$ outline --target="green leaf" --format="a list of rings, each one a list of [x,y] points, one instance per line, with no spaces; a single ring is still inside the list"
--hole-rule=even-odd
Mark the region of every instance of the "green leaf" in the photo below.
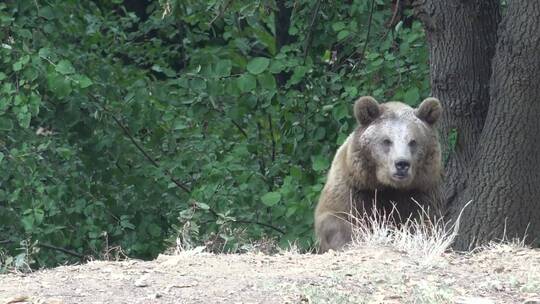
[[[295,67],[293,74],[288,82],[292,85],[299,83],[304,77],[307,72],[308,68],[304,66],[299,66]]]
[[[329,63],[331,59],[331,56],[332,54],[330,50],[325,50],[325,52],[322,57],[322,60],[327,63]]]
[[[281,199],[281,193],[277,192],[268,192],[261,197],[261,200],[265,205],[270,207],[276,205]]]
[[[61,74],[63,75],[67,75],[75,73],[75,70],[70,61],[66,60],[60,60],[58,64],[56,65],[55,70]]]
[[[122,221],[121,219],[120,225],[122,228],[127,229],[134,230],[136,228],[134,224],[132,224],[129,220],[125,219],[124,219]]]
[[[267,72],[267,73],[260,74],[257,78],[259,83],[262,88],[267,90],[274,91],[276,90],[276,82],[274,77],[275,76],[271,74]]]
[[[256,87],[256,81],[255,77],[249,74],[244,74],[238,78],[237,83],[240,90],[244,93],[248,92],[252,92]]]
[[[348,104],[342,103],[335,105],[332,110],[332,114],[333,116],[336,120],[340,120],[349,116],[349,108]]]
[[[270,59],[263,57],[256,57],[249,61],[247,65],[247,70],[251,73],[255,75],[257,75],[265,71],[268,67],[270,63]]]
[[[188,126],[183,119],[178,119],[174,122],[173,129],[174,130],[183,130],[188,128]]]
[[[39,57],[45,59],[49,59],[52,55],[52,53],[50,49],[48,48],[41,48],[38,53]]]
[[[0,131],[9,131],[13,129],[13,123],[11,119],[7,117],[0,117]]]
[[[12,67],[13,71],[15,71],[16,72],[21,70],[22,68],[22,62],[18,61],[14,63],[13,63]]]
[[[25,230],[25,231],[30,232],[32,229],[33,231],[34,218],[29,216],[26,216],[21,219],[21,222]]]
[[[44,18],[50,20],[54,18],[54,10],[49,6],[42,6],[38,11],[39,16]]]
[[[321,171],[326,170],[329,166],[330,163],[327,157],[321,156],[322,155],[319,155],[312,157],[312,166],[313,170],[317,171]]]
[[[43,222],[44,216],[45,214],[43,209],[37,208],[33,210],[34,217],[35,221],[35,223],[39,225],[40,224]]]
[[[28,107],[26,106],[22,107],[21,108],[21,109],[17,114],[16,116],[20,126],[25,129],[29,127],[31,119],[31,114],[28,110]]]
[[[338,32],[342,30],[346,27],[345,23],[341,21],[339,21],[332,24],[332,29],[336,32]]]
[[[230,76],[232,67],[232,61],[227,59],[228,60],[219,60],[216,65],[215,70],[215,76],[220,77],[225,77]]]
[[[159,237],[161,234],[162,230],[160,226],[154,223],[149,225],[147,229],[149,233],[152,237]]]
[[[190,85],[191,89],[192,89],[199,92],[206,91],[207,87],[207,84],[205,79],[196,78],[189,81]]]
[[[257,38],[260,42],[266,46],[271,55],[275,55],[277,50],[276,49],[276,44],[274,36],[264,30],[255,30],[254,28],[254,32]]]
[[[350,35],[350,32],[347,30],[343,30],[338,33],[337,38],[338,41],[342,40],[346,38]]]
[[[204,210],[209,210],[210,208],[211,207],[207,204],[202,202],[196,201],[195,200],[195,205],[201,209]]]
[[[78,84],[80,88],[85,88],[90,87],[93,83],[91,79],[84,75],[74,75],[74,77],[73,77]]]
[[[49,89],[59,97],[62,98],[70,94],[72,90],[70,82],[63,76],[54,73],[50,73],[47,77],[48,85]]]
[[[270,72],[276,74],[281,72],[285,70],[286,68],[285,64],[283,60],[272,60],[272,61],[269,68]]]
[[[34,116],[38,114],[41,103],[41,96],[33,92],[32,92],[28,100],[28,105],[30,113]]]
[[[420,99],[420,95],[419,90],[417,87],[412,87],[412,88],[406,91],[403,98],[404,98],[404,102],[408,104],[413,106],[417,104],[418,103]]]
[[[345,87],[345,90],[348,96],[354,98],[356,98],[358,95],[358,91],[356,87],[352,86],[350,87]]]

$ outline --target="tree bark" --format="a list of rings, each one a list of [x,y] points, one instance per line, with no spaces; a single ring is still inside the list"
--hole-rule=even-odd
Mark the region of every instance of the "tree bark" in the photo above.
[[[287,6],[285,0],[276,0],[277,11],[275,13],[275,22],[276,42],[276,46],[278,50],[282,47],[292,42],[292,38],[289,34],[289,29],[291,21],[292,8]],[[284,86],[288,79],[291,73],[281,72],[276,75],[276,81],[279,87]]]
[[[473,201],[469,210],[463,213],[462,230],[455,244],[456,248],[467,249],[491,240],[516,237],[522,239],[528,234],[526,241],[540,242],[540,141],[538,137],[540,128],[540,1],[515,0],[510,2],[508,9],[499,30],[500,35],[494,59],[490,87],[491,102],[475,160],[471,180],[467,189],[461,196],[461,202],[469,199]],[[453,214],[457,214],[459,204],[455,204]]]
[[[465,191],[469,175],[468,170],[476,150],[489,104],[489,81],[491,73],[491,60],[493,56],[497,39],[496,32],[500,17],[498,0],[485,1],[434,0],[421,3],[414,3],[416,14],[424,23],[430,48],[430,68],[432,95],[440,99],[443,105],[444,111],[440,126],[443,150],[446,159],[443,205],[448,208],[456,204],[457,195]],[[457,134],[457,140],[454,147],[450,147],[448,138],[451,133]]]
[[[527,229],[531,240],[540,238],[540,213],[538,209],[540,197],[540,141],[534,137],[540,133],[540,56],[540,1],[515,0],[510,3],[504,21],[500,23],[499,1],[426,0],[414,2],[416,15],[424,22],[430,48],[430,58],[432,95],[440,99],[445,109],[441,125],[443,145],[448,148],[448,135],[454,131],[458,138],[455,147],[446,151],[448,155],[443,195],[448,217],[455,220],[467,201],[474,201],[463,213],[460,232],[455,243],[456,249],[468,249],[495,239],[506,237],[523,237]],[[496,32],[501,23],[498,40]]]

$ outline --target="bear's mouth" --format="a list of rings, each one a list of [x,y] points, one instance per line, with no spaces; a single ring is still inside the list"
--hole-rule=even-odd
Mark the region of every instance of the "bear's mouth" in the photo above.
[[[408,178],[409,176],[410,175],[406,172],[396,172],[398,173],[394,173],[393,176],[396,180],[400,180],[400,181]]]

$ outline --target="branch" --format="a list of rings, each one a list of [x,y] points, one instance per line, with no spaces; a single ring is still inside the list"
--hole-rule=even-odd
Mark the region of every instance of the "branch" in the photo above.
[[[371,4],[371,8],[368,23],[368,29],[366,35],[364,46],[361,55],[361,60],[363,60],[366,51],[370,36],[372,21],[374,11],[375,1],[376,0],[372,0]]]
[[[229,6],[232,2],[232,0],[227,0],[220,10],[218,14],[209,22],[208,26],[210,27],[217,19],[222,17],[225,11]]]
[[[275,161],[276,149],[276,143],[273,132],[273,128],[272,121],[270,113],[268,113],[267,118],[268,118],[269,126],[269,130],[271,138],[272,146],[272,158],[271,156],[272,162]]]
[[[233,119],[232,118],[230,119],[233,124],[242,134],[246,139],[248,138],[248,134],[247,133],[240,125],[240,124]],[[225,115],[225,111],[214,106],[211,108],[213,109],[219,113]]]
[[[364,58],[367,47],[369,41],[371,29],[372,22],[374,10],[375,2],[374,0],[371,1],[371,6],[369,18],[368,23],[368,27],[364,44],[361,54],[360,58],[361,62]],[[358,54],[358,50],[356,50],[353,52],[345,58],[340,60],[340,62],[343,62],[348,60],[351,58],[356,54]],[[332,71],[334,71],[339,68],[340,64],[335,64],[332,69]]]
[[[135,139],[130,133],[126,126],[125,127],[122,123],[113,113],[106,110],[111,116],[118,126],[122,129],[124,133],[130,140],[134,145],[152,165],[159,169],[160,167],[156,160],[153,159],[143,148]],[[170,180],[187,193],[191,193],[190,189],[182,183],[176,179],[168,169],[163,169],[164,174],[169,177]]]
[[[93,99],[97,105],[110,115],[117,125],[121,128],[125,135],[129,138],[132,143],[147,160],[156,168],[161,169],[157,161],[153,159],[135,139],[131,134],[128,128],[116,117],[112,111],[101,105],[96,97],[92,95],[88,95]],[[176,179],[171,172],[167,169],[162,169],[166,176],[181,189],[187,193],[191,193],[191,190],[181,182]]]
[[[82,259],[84,259],[84,255],[83,255],[71,250],[63,248],[48,244],[40,243],[38,243],[37,246],[44,248],[50,249],[62,252],[79,258]]]
[[[314,10],[312,16],[308,33],[306,40],[303,59],[305,63],[305,61],[307,57],[309,47],[310,47],[312,39],[313,28],[315,23],[316,17],[318,14],[320,8],[321,0],[318,0],[317,2]]]
[[[401,14],[403,3],[402,5],[402,0],[395,0],[395,2],[392,16],[390,20],[387,24],[386,26],[389,28],[391,28],[395,26],[398,22],[399,21],[398,19]]]
[[[233,221],[233,222],[249,224],[254,224],[269,228],[270,228],[282,234],[285,234],[285,232],[279,228],[276,227],[269,224],[267,224],[255,221],[243,220],[237,220]]]
[[[44,248],[50,249],[58,251],[83,259],[85,258],[85,256],[81,254],[71,250],[63,248],[48,244],[44,243],[38,243],[35,245]],[[0,240],[0,244],[5,244],[14,243],[14,241],[8,239],[6,240]]]
[[[383,40],[385,40],[389,33],[389,32],[393,30],[393,29],[401,18],[401,16],[403,9],[402,10],[403,3],[402,5],[402,0],[395,0],[395,2],[392,16],[390,20],[387,24],[387,28],[388,28],[383,37]]]
[[[248,138],[248,135],[244,129],[233,119],[231,119],[232,122],[243,135],[246,138]]]

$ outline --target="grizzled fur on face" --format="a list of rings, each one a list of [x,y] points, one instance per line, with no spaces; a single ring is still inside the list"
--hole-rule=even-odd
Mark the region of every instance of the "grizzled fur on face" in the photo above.
[[[368,96],[360,98],[355,104],[354,112],[359,125],[352,138],[352,146],[353,164],[362,166],[361,171],[366,173],[366,167],[371,168],[372,176],[363,176],[359,182],[368,188],[374,189],[384,187],[399,189],[422,189],[429,188],[435,182],[433,176],[440,176],[440,172],[432,172],[440,170],[440,146],[434,125],[439,118],[442,111],[440,103],[437,99],[429,98],[423,101],[416,110],[401,102],[390,102],[379,105],[374,98]]]

